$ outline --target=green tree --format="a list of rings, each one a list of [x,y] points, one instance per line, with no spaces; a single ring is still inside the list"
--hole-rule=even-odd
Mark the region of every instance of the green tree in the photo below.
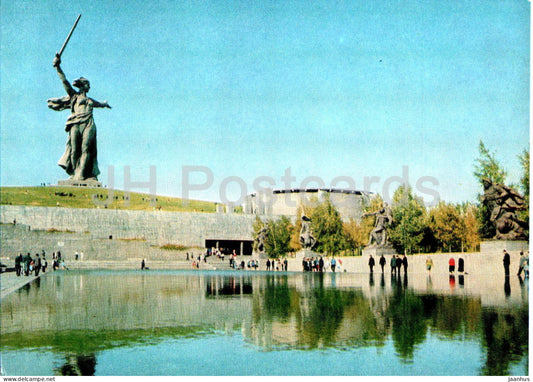
[[[313,234],[317,240],[315,250],[329,255],[333,255],[347,248],[347,238],[343,227],[343,223],[339,213],[328,198],[313,209],[311,215],[311,226]]]
[[[506,179],[507,173],[496,159],[494,154],[487,149],[482,141],[479,142],[479,157],[476,161],[474,174],[482,187],[484,179],[488,179],[494,183],[504,183]],[[480,222],[480,236],[483,238],[490,238],[494,237],[496,233],[496,229],[494,225],[490,220],[491,212],[487,206],[481,203],[478,213],[478,218]],[[484,193],[479,193],[478,200],[482,195]]]
[[[478,218],[479,214],[479,208],[478,206],[468,203],[461,206],[461,214],[465,224],[465,228],[464,239],[465,240],[464,247],[465,251],[472,252],[477,252],[481,240],[479,232],[480,230],[480,223]]]
[[[294,227],[288,217],[284,216],[277,220],[273,220],[271,219],[266,222],[263,222],[257,217],[253,224],[253,228],[255,236],[263,227],[267,228],[265,239],[264,241],[265,251],[270,257],[276,258],[285,256],[291,249],[290,242]]]
[[[530,157],[529,150],[525,150],[518,156],[522,166],[523,172],[522,179],[521,177],[520,184],[525,197],[526,195],[529,199],[529,183],[530,161]]]
[[[345,232],[346,241],[347,249],[351,250],[352,254],[359,255],[359,249],[365,246],[365,245],[369,237],[365,234],[365,230],[363,226],[363,222],[359,223],[354,219],[352,218],[347,222],[343,222],[343,228]]]
[[[394,192],[392,206],[393,222],[389,231],[390,242],[399,253],[409,252],[411,253],[420,251],[422,248],[422,242],[428,223],[427,212],[422,199],[413,195],[411,187],[402,185]]]
[[[481,185],[484,178],[487,178],[493,182],[500,183],[504,183],[506,179],[507,175],[506,171],[495,158],[495,153],[491,153],[484,145],[483,141],[480,141],[479,146],[479,153],[480,155],[476,162],[474,174],[479,181]]]
[[[522,191],[524,195],[526,209],[523,211],[519,211],[518,215],[519,219],[524,221],[529,222],[529,181],[530,163],[530,159],[529,150],[525,150],[518,156],[522,167],[523,174],[520,181],[520,186]]]
[[[466,225],[458,207],[452,204],[440,202],[438,206],[434,208],[430,211],[430,226],[440,248],[444,250],[455,251],[462,251],[465,240]]]

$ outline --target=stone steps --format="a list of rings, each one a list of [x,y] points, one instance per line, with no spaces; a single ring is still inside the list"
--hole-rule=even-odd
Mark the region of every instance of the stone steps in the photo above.
[[[77,269],[81,269],[85,270],[90,269],[111,269],[120,270],[118,269],[128,270],[141,269],[141,259],[131,259],[124,261],[114,261],[92,260],[75,261],[67,262],[66,267],[72,270]],[[144,263],[148,269],[167,270],[178,270],[193,269],[192,265],[192,261],[173,261],[163,260],[159,261],[155,260],[148,260]],[[231,269],[228,261],[209,261],[206,263],[201,261],[198,269],[208,270],[213,269]]]

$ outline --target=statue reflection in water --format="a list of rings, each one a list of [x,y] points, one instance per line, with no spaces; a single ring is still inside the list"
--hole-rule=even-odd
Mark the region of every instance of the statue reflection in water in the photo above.
[[[65,364],[56,370],[61,376],[94,376],[95,372],[96,363],[96,358],[95,354],[83,355],[72,354],[68,354],[65,358]]]

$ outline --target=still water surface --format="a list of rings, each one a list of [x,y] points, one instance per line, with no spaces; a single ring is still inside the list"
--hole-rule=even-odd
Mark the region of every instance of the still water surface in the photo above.
[[[497,283],[486,291],[469,289],[468,275],[456,281],[451,279],[448,290],[430,287],[439,281],[448,283],[448,275],[406,275],[320,274],[213,271],[68,271],[49,274],[5,298],[1,305],[1,334],[2,370],[5,375],[528,375],[528,280]]]

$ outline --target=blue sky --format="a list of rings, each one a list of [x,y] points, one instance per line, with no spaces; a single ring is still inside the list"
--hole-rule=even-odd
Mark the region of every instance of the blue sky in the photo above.
[[[133,181],[148,182],[150,165],[157,168],[157,194],[183,196],[184,166],[204,166],[213,174],[213,184],[202,191],[189,190],[191,199],[237,200],[243,191],[235,177],[243,180],[247,192],[254,191],[253,181],[260,177],[273,178],[273,188],[285,188],[282,178],[290,168],[293,188],[316,185],[308,177],[318,177],[328,188],[336,177],[350,177],[354,184],[340,183],[336,186],[365,189],[365,178],[378,177],[369,190],[383,194],[385,185],[406,172],[413,187],[420,178],[446,202],[474,201],[481,188],[472,174],[481,139],[509,171],[509,181],[517,182],[522,172],[516,155],[529,147],[530,3],[526,0],[494,1],[189,1],[10,1],[1,2],[1,185],[23,185],[54,184],[68,176],[57,165],[67,137],[63,127],[69,111],[57,112],[47,108],[46,99],[65,95],[51,62],[79,13],[83,15],[62,57],[62,66],[69,80],[84,76],[91,81],[90,97],[108,101],[113,109],[96,109],[94,113],[98,134],[98,156],[103,184],[109,184],[108,166],[115,166],[115,188],[124,188],[124,166],[130,166]],[[201,172],[189,173],[189,183],[201,183],[207,177]],[[429,203],[434,198],[416,190]],[[391,195],[398,183],[392,182]]]

